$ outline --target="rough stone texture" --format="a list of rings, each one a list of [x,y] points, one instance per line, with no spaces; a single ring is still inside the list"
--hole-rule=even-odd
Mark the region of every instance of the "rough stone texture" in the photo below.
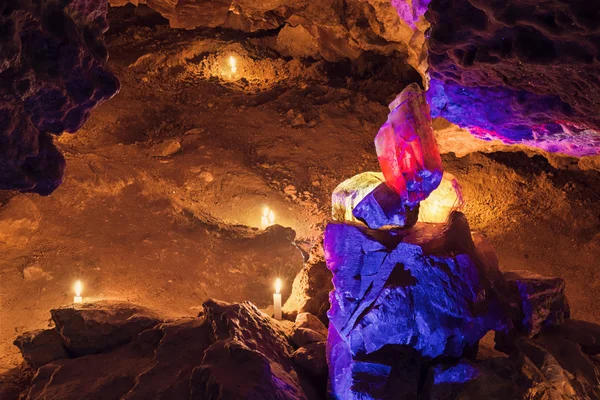
[[[520,305],[521,315],[519,326],[528,336],[533,336],[539,333],[542,327],[561,324],[564,320],[569,318],[570,312],[569,305],[564,292],[565,288],[565,283],[563,279],[559,278],[552,278],[544,277],[528,271],[509,271],[504,273],[504,275],[510,289]]]
[[[441,159],[433,131],[430,111],[424,94],[417,84],[411,84],[405,88],[389,106],[390,110],[387,121],[380,129],[375,139],[375,145],[380,166],[387,185],[399,195],[404,205],[412,208],[416,206],[438,187],[442,178],[443,170]]]
[[[466,399],[488,399],[492,400],[511,399],[597,399],[599,394],[595,369],[588,359],[575,354],[571,359],[577,363],[564,364],[565,358],[555,358],[555,350],[533,342],[528,342],[522,346],[524,351],[509,358],[494,358],[482,361],[463,360],[453,365],[436,365],[431,368],[422,392],[424,398],[435,400]],[[582,371],[582,367],[588,371]]]
[[[576,156],[599,154],[598,133],[600,129],[600,80],[600,57],[598,21],[600,17],[600,6],[597,2],[581,1],[564,2],[555,0],[535,1],[512,0],[507,2],[471,0],[432,0],[425,18],[431,23],[429,45],[429,71],[431,78],[430,98],[433,116],[441,116],[483,138],[497,138],[507,143],[523,143]]]
[[[326,341],[308,344],[298,349],[292,355],[294,363],[303,368],[309,373],[313,375],[316,378],[327,378]]]
[[[142,331],[158,324],[160,320],[157,314],[143,307],[122,302],[102,301],[101,302],[76,304],[57,309],[51,310],[52,319],[61,338],[63,344],[70,353],[77,356],[96,353],[127,342]]]
[[[309,313],[299,313],[296,318],[296,320],[292,328],[291,337],[293,343],[298,347],[300,347],[317,342],[324,342],[327,338],[327,327],[315,316]]]
[[[588,354],[595,355],[600,354],[600,326],[584,321],[569,319],[562,324],[554,329],[559,331],[563,336],[576,343],[581,347],[582,351]]]
[[[106,70],[107,52],[103,42],[103,35],[108,27],[106,19],[107,0],[97,1],[73,0],[67,1],[45,0],[40,2],[6,2],[0,5],[0,26],[4,27],[0,40],[0,161],[0,189],[14,189],[34,192],[45,195],[49,194],[62,182],[65,165],[65,160],[53,143],[52,135],[59,135],[65,132],[76,132],[88,118],[91,110],[103,101],[113,96],[120,89],[117,78]]]
[[[62,343],[61,337],[55,329],[43,330],[28,332],[18,337],[14,342],[21,352],[26,363],[34,368],[38,368],[43,365],[55,360],[69,357],[67,352]]]
[[[396,354],[400,351],[412,351],[415,357],[433,358],[440,357],[458,357],[468,353],[489,330],[508,330],[512,325],[496,291],[493,282],[497,275],[488,272],[494,265],[485,265],[487,261],[472,241],[468,224],[461,213],[453,213],[447,226],[439,224],[418,224],[412,229],[377,231],[345,224],[333,223],[326,228],[324,249],[328,267],[333,273],[334,290],[330,296],[328,358],[333,392],[341,398],[358,398],[378,393],[385,388],[394,366],[379,359],[382,354]]]
[[[282,311],[287,318],[294,320],[298,313],[306,312],[315,315],[324,323],[328,323],[326,313],[329,309],[329,292],[333,289],[331,273],[327,267],[325,262],[323,248],[323,244],[322,239],[311,248],[308,260],[302,269],[295,278],[293,282],[291,294],[283,306]]]
[[[251,32],[280,29],[273,47],[283,55],[304,57],[323,58],[329,61],[339,61],[345,58],[356,59],[366,52],[374,52],[386,54],[398,52],[408,57],[410,64],[416,68],[421,61],[424,40],[423,29],[416,32],[400,18],[389,0],[326,0],[317,2],[309,0],[272,0],[259,2],[248,0],[209,0],[192,2],[180,0],[109,0],[112,6],[120,6],[130,3],[137,5],[146,4],[168,19],[172,27],[190,29],[198,27],[221,27]]]
[[[291,357],[294,352],[289,339],[280,323],[266,316],[250,303],[231,304],[210,300],[204,303],[198,317],[160,323],[135,334],[132,340],[114,348],[112,336],[118,336],[123,326],[123,320],[115,318],[103,319],[103,324],[97,327],[97,335],[106,331],[107,337],[102,344],[101,353],[56,360],[39,367],[29,389],[28,399],[43,399],[120,398],[129,400],[155,398],[176,399],[317,399],[321,397],[315,392],[311,379],[305,377],[305,371],[301,372]],[[121,315],[137,315],[141,310],[133,304],[128,312],[125,303],[120,303]],[[316,361],[319,351],[311,347],[306,350],[312,355],[302,358],[322,368]],[[82,328],[81,337],[90,336],[88,325],[73,325]],[[88,304],[85,313],[91,315],[95,304]],[[99,304],[100,314],[105,315],[106,305]]]

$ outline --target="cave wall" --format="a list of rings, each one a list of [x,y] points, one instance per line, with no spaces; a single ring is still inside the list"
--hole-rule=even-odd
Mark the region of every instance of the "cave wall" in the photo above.
[[[109,0],[111,6],[123,6],[130,3],[136,5],[145,4],[165,17],[173,28],[193,29],[198,27],[223,28],[272,36],[274,41],[266,43],[285,56],[319,58],[334,62],[346,59],[356,60],[365,52],[369,51],[387,55],[397,52],[407,56],[410,64],[417,69],[423,58],[424,29],[420,30],[402,20],[389,0],[272,0],[264,1],[242,0],[210,0],[198,1],[176,0]]]
[[[598,154],[600,147],[600,25],[600,3],[583,0],[564,1],[550,0],[432,0],[424,17],[431,25],[428,44],[431,84],[430,99],[433,115],[443,117],[483,139],[500,139],[506,143],[521,143],[536,146],[545,150],[579,156]]]
[[[43,0],[39,1],[2,2],[0,8],[0,190],[14,189],[35,192],[45,195],[50,194],[62,182],[65,165],[64,157],[54,145],[52,136],[77,131],[88,118],[92,109],[103,101],[112,97],[119,90],[119,83],[116,77],[105,68],[108,56],[102,37],[108,28],[106,17],[108,5],[106,1],[79,0]]]

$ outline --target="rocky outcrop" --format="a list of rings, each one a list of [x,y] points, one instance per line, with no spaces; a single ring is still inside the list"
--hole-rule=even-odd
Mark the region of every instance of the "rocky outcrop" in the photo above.
[[[88,118],[92,109],[119,91],[118,79],[106,69],[107,53],[102,37],[108,26],[106,15],[108,5],[106,0],[98,1],[74,0],[65,1],[45,0],[40,3],[22,2],[12,2],[0,6],[0,26],[4,27],[0,40],[0,135],[0,189],[14,189],[39,193],[45,195],[49,194],[62,182],[65,165],[64,158],[54,145],[52,136],[68,132],[76,132]]]
[[[325,252],[328,266],[333,274],[334,291],[330,295],[328,358],[333,392],[340,398],[349,399],[367,396],[378,398],[385,393],[385,387],[398,370],[397,360],[404,358],[407,352],[416,360],[449,357],[459,358],[475,349],[479,340],[490,330],[507,331],[513,326],[508,312],[501,302],[501,294],[494,291],[493,274],[485,275],[489,267],[472,241],[468,224],[462,214],[455,213],[449,226],[426,224],[418,224],[411,229],[382,231],[376,231],[345,224],[330,224],[325,231]]]
[[[94,303],[87,303],[59,308],[51,311],[52,320],[64,346],[70,353],[76,356],[98,353],[127,342],[141,332],[156,325],[160,322],[158,315],[146,308],[125,303],[105,301]]]
[[[600,394],[598,362],[593,358],[599,351],[600,326],[570,319],[563,279],[544,277],[524,271],[500,272],[494,251],[482,236],[471,232],[463,214],[453,212],[447,224],[418,224],[411,228],[380,230],[372,230],[353,224],[331,223],[325,231],[325,252],[327,263],[333,274],[328,345],[327,350],[332,396],[341,399],[375,399],[398,398],[457,399],[461,398],[520,399],[555,398],[597,399]],[[489,331],[495,331],[496,350],[483,347],[480,352],[480,342]]]
[[[248,32],[272,32],[277,35],[271,45],[284,56],[320,58],[330,61],[339,61],[346,58],[357,59],[366,52],[372,52],[389,55],[395,52],[402,54],[410,59],[410,64],[416,68],[420,61],[424,39],[421,31],[418,36],[409,25],[400,19],[389,0],[348,0],[344,1],[332,0],[319,1],[301,0],[293,1],[279,0],[263,2],[244,0],[208,0],[195,2],[164,0],[109,0],[112,6],[122,6],[128,3],[136,5],[145,4],[169,20],[170,25],[175,28],[217,27],[233,29]]]
[[[476,0],[432,0],[425,16],[432,26],[429,41],[429,71],[431,78],[430,98],[433,117],[441,116],[483,138],[497,138],[507,143],[521,143],[539,147],[545,150],[579,156],[598,154],[599,110],[600,104],[598,75],[600,75],[600,51],[597,45],[598,27],[597,20],[600,15],[600,5],[594,2],[532,1],[485,2]]]
[[[29,364],[38,369],[29,389],[27,399],[62,399],[103,398],[143,399],[152,398],[197,399],[321,399],[313,384],[313,377],[304,368],[323,368],[324,347],[321,341],[322,358],[319,362],[319,347],[309,345],[297,354],[283,325],[263,314],[251,303],[231,304],[210,300],[204,303],[198,317],[166,322],[157,318],[153,312],[132,304],[110,302],[90,303],[75,307],[65,307],[51,312],[57,325],[54,329],[28,334],[18,339],[17,343]],[[61,345],[70,350],[66,353],[55,352]],[[298,321],[309,321],[312,317],[304,316]]]
[[[310,313],[316,316],[323,322],[328,322],[326,314],[329,308],[329,293],[333,287],[331,280],[332,276],[325,262],[323,248],[323,244],[322,239],[311,248],[308,260],[293,281],[292,290],[290,295],[282,308],[284,315],[289,319],[294,320],[299,313]]]

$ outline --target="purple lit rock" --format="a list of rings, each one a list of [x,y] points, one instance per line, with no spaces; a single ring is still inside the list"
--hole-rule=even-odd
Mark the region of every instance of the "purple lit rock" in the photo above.
[[[326,228],[324,245],[327,264],[333,275],[334,289],[330,295],[328,354],[330,365],[330,377],[334,394],[342,399],[382,398],[390,375],[394,373],[395,364],[400,358],[392,357],[395,361],[381,361],[381,352],[392,354],[412,352],[411,358],[459,357],[470,352],[489,330],[508,330],[512,325],[495,289],[498,274],[491,273],[487,260],[472,241],[468,224],[461,213],[452,213],[449,226],[438,224],[418,224],[410,229],[379,231],[335,222]]]
[[[565,283],[563,279],[559,278],[549,278],[527,271],[510,271],[503,274],[510,289],[519,303],[521,312],[519,326],[528,336],[535,336],[544,327],[560,324],[570,316],[570,309],[565,292]]]
[[[50,194],[62,181],[66,161],[53,143],[52,136],[77,131],[89,117],[91,110],[103,101],[112,97],[119,89],[118,79],[105,68],[107,60],[107,52],[103,42],[103,34],[108,28],[106,14],[108,5],[106,0],[49,0],[41,2],[24,2],[18,1],[4,2],[1,8],[0,23],[2,30],[0,37],[0,143],[0,189],[14,189],[34,192],[45,195]]]
[[[413,83],[405,88],[401,93],[389,106],[391,111],[386,122],[380,129],[375,139],[375,145],[381,170],[385,178],[386,184],[398,194],[403,204],[412,208],[416,206],[438,187],[442,179],[443,169],[440,155],[433,131],[429,105],[424,94],[418,85]]]
[[[385,226],[404,227],[410,227],[416,224],[419,214],[419,205],[412,207],[406,205],[401,197],[385,183],[382,183],[366,195],[356,206],[352,212],[353,216],[358,220],[366,224],[369,228],[378,229]]]
[[[591,1],[525,0],[491,1],[469,0],[431,0],[425,17],[431,25],[428,45],[431,86],[430,97],[433,116],[441,116],[480,137],[496,138],[508,143],[519,143],[576,156],[592,155],[600,153],[600,56],[598,41],[598,19],[600,15],[600,3]]]

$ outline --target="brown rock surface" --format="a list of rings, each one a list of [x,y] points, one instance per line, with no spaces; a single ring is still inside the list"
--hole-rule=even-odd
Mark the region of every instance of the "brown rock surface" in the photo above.
[[[14,343],[19,349],[26,363],[33,368],[38,368],[55,360],[70,357],[63,345],[62,338],[55,329],[48,329],[29,332],[16,338]]]
[[[85,310],[79,310],[80,318],[86,317],[86,323],[70,324],[70,334],[90,340],[90,328],[94,327],[97,335],[104,333],[103,353],[80,356],[72,352],[71,357],[47,362],[38,369],[28,390],[27,399],[44,399],[121,398],[129,400],[155,398],[192,399],[320,399],[311,382],[297,368],[292,359],[293,349],[285,332],[278,322],[266,316],[250,303],[232,304],[210,300],[204,303],[199,317],[157,324],[140,332],[138,328],[144,315],[154,314],[137,306],[123,303],[109,305],[105,302],[86,304]],[[135,340],[115,346],[116,340],[124,337],[125,329]],[[44,350],[48,344],[34,341],[31,346],[41,345]]]
[[[317,342],[321,342],[326,341],[328,332],[324,324],[315,316],[309,313],[303,312],[297,315],[296,320],[291,330],[291,338],[294,344],[298,347],[300,347]]]
[[[333,286],[331,282],[332,276],[325,263],[321,237],[317,243],[311,248],[309,258],[302,269],[295,278],[293,282],[292,291],[288,299],[282,307],[282,311],[292,319],[295,319],[298,314],[304,312],[315,315],[323,322],[327,321],[326,313],[329,308],[329,293]]]
[[[85,303],[51,310],[52,319],[61,338],[62,343],[71,354],[78,356],[97,353],[128,342],[139,333],[158,324],[160,320],[159,316],[146,308],[122,302],[103,301],[94,303]]]

